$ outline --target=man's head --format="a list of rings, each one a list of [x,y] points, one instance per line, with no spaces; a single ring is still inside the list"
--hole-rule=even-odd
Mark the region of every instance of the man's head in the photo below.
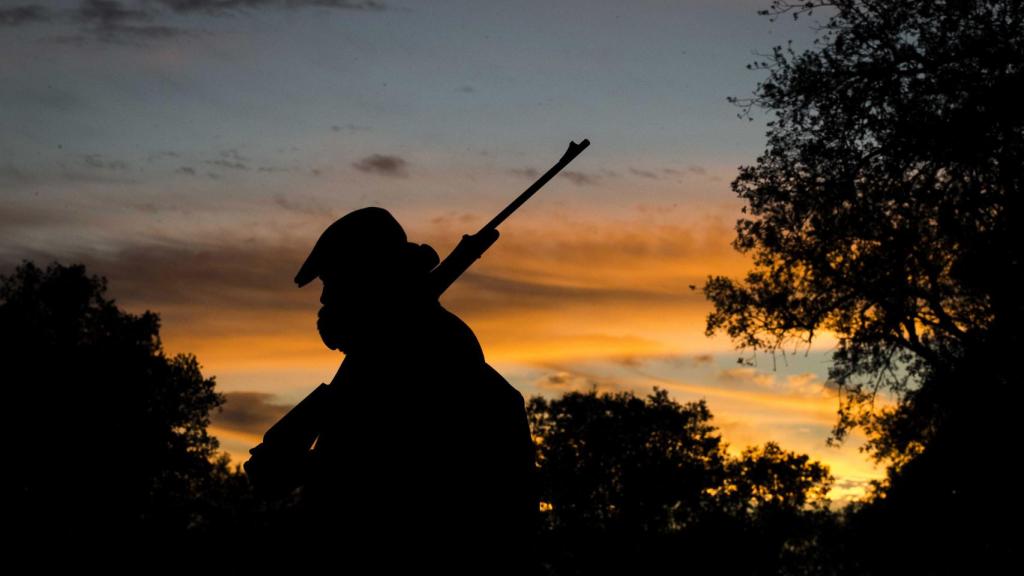
[[[351,212],[331,224],[322,234],[294,279],[301,288],[318,277],[323,281],[322,305],[317,324],[322,339],[329,348],[350,351],[354,343],[375,340],[393,326],[394,320],[421,296],[417,291],[422,291],[427,274],[440,260],[431,246],[408,243],[404,230],[389,212],[381,208],[369,207]]]

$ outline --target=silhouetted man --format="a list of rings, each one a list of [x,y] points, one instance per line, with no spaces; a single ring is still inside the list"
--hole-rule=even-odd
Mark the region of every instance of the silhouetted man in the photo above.
[[[346,355],[331,386],[327,422],[314,447],[310,477],[304,489],[306,511],[318,546],[335,551],[342,564],[365,566],[384,574],[393,569],[438,569],[445,573],[525,573],[532,570],[532,542],[538,505],[534,477],[534,453],[522,396],[486,363],[478,341],[469,327],[427,294],[428,273],[440,260],[431,246],[409,243],[402,228],[387,210],[369,207],[351,212],[326,228],[294,280],[301,287],[318,277],[324,282],[317,326],[324,344]]]

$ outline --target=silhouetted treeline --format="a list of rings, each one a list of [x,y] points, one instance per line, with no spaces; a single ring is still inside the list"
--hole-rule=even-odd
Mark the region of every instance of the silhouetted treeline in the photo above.
[[[300,552],[280,547],[294,531],[301,490],[280,501],[258,499],[237,467],[233,471],[207,430],[210,413],[223,403],[212,377],[204,377],[194,355],[165,356],[160,342],[158,317],[153,311],[133,316],[105,297],[106,279],[86,274],[84,266],[52,264],[44,270],[26,260],[0,282],[0,349],[6,376],[13,458],[8,459],[15,481],[7,497],[19,541],[89,545],[95,558],[121,556],[126,545],[143,547],[170,561],[255,545],[262,553],[239,560],[257,563],[268,555]],[[554,574],[584,574],[620,570],[636,573],[655,567],[716,569],[763,574],[775,573],[813,543],[816,529],[829,518],[825,499],[831,480],[826,467],[770,443],[729,457],[704,402],[681,405],[658,389],[646,399],[630,393],[605,394],[572,392],[553,400],[532,398],[527,409],[538,447],[544,507],[537,533],[546,564]]]
[[[711,423],[712,415],[704,401],[682,404],[673,401],[665,390],[657,389],[645,399],[632,393],[570,392],[555,400],[533,397],[528,406],[533,431],[537,438],[545,513],[540,535],[544,556],[557,574],[648,573],[695,571],[699,573],[778,574],[783,568],[800,572],[803,557],[797,552],[811,545],[821,523],[830,521],[827,494],[833,480],[825,466],[770,443],[745,449],[739,457],[729,456],[716,428]]]
[[[752,163],[740,167],[730,186],[744,202],[733,245],[749,257],[753,267],[741,278],[710,276],[702,290],[714,306],[707,323],[708,333],[725,333],[749,353],[772,353],[805,347],[827,331],[832,349],[828,380],[841,397],[833,438],[839,441],[858,427],[868,436],[867,452],[887,467],[887,479],[877,484],[871,505],[850,516],[842,539],[844,569],[856,573],[996,573],[1017,560],[1016,525],[1023,509],[1002,482],[1016,447],[1020,370],[1016,360],[1022,346],[1022,196],[1024,192],[1024,109],[1018,96],[1024,87],[1024,3],[1019,0],[958,0],[840,1],[772,0],[764,12],[771,18],[802,19],[816,29],[815,41],[773,47],[749,66],[759,71],[759,81],[749,98],[733,98],[745,114],[764,114],[768,122],[764,151]]]
[[[214,378],[204,378],[194,355],[165,356],[160,344],[158,315],[149,312],[139,315],[125,313],[104,296],[106,279],[86,275],[82,265],[50,265],[45,271],[26,261],[0,284],[0,362],[4,368],[8,452],[7,465],[14,480],[7,506],[16,522],[16,537],[75,540],[97,535],[158,539],[181,534],[204,524],[213,516],[207,495],[216,492],[227,462],[216,454],[217,440],[207,435],[208,413],[223,401],[214,389]],[[104,538],[97,545],[115,547],[116,540]]]
[[[537,445],[543,509],[537,528],[538,549],[550,575],[628,573],[837,574],[942,573],[991,564],[1011,542],[1014,504],[992,506],[1000,497],[1000,444],[985,441],[989,430],[1006,428],[1007,420],[984,425],[987,414],[976,401],[964,402],[932,444],[878,485],[871,500],[830,512],[827,496],[832,480],[826,467],[770,442],[729,455],[704,401],[680,404],[657,388],[652,394],[572,392],[555,399],[531,398],[527,407]],[[6,370],[9,487],[4,495],[14,550],[24,552],[36,546],[89,550],[89,556],[54,557],[83,564],[125,560],[125,549],[149,552],[149,566],[219,559],[223,565],[253,568],[305,554],[295,539],[303,501],[301,489],[281,500],[258,499],[237,466],[233,470],[207,430],[210,412],[223,404],[212,377],[204,377],[194,355],[165,356],[156,313],[127,314],[105,297],[106,279],[87,275],[84,266],[52,264],[44,270],[27,261],[0,279],[0,357]],[[987,364],[964,365],[963,369],[998,382]],[[1004,533],[990,528],[1002,510],[1010,523]],[[993,551],[994,556],[969,556],[977,549]]]

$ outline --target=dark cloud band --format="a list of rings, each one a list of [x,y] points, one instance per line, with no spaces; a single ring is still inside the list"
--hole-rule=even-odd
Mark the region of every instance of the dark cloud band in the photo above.
[[[34,23],[45,22],[49,21],[51,17],[50,12],[43,7],[31,5],[20,5],[6,8],[0,8],[0,26],[17,26]]]
[[[396,177],[402,177],[407,176],[408,162],[400,157],[391,155],[373,154],[353,163],[353,167],[363,172]]]
[[[213,17],[260,9],[297,9],[315,7],[340,10],[381,11],[388,7],[378,0],[76,0],[70,9],[59,11],[28,3],[0,9],[0,26],[16,27],[48,22],[57,22],[77,28],[79,36],[62,36],[63,40],[83,40],[91,38],[106,42],[137,42],[190,34],[191,30],[181,27],[176,15],[199,15]]]
[[[219,413],[212,418],[212,425],[222,428],[252,434],[262,434],[290,410],[291,406],[275,403],[271,394],[251,392],[232,392],[224,394],[226,401]]]

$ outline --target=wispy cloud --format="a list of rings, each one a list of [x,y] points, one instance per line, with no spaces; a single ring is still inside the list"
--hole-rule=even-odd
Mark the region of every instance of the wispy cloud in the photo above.
[[[26,3],[0,9],[0,26],[24,26],[43,23],[58,23],[75,30],[75,34],[66,34],[58,37],[60,41],[78,43],[93,40],[108,43],[141,45],[162,39],[192,34],[196,31],[183,25],[182,16],[218,17],[267,9],[291,9],[318,8],[340,10],[379,11],[387,9],[387,4],[375,0],[77,0],[59,10]]]
[[[501,238],[495,248],[446,293],[441,302],[466,320],[482,340],[489,358],[528,362],[578,358],[635,358],[708,349],[701,329],[687,329],[706,315],[706,301],[685,287],[711,270],[731,271],[742,266],[743,260],[732,255],[727,237],[704,237],[693,230],[639,227],[615,223],[587,224],[560,221],[534,231],[522,224],[515,235]],[[257,239],[242,231],[220,238],[144,239],[116,246],[51,254],[40,251],[15,254],[0,249],[0,265],[12,265],[25,256],[43,262],[57,255],[62,262],[80,261],[110,280],[111,295],[134,310],[151,309],[161,313],[169,339],[182,338],[188,348],[223,363],[302,362],[321,347],[314,328],[318,289],[295,289],[292,279],[322,229],[314,228],[298,236]],[[315,213],[318,221],[325,218],[316,196],[278,195],[270,200],[301,217]],[[50,217],[44,211],[13,215],[9,218],[31,222]],[[410,230],[410,239],[434,243],[431,236]],[[166,209],[153,203],[152,210]]]
[[[125,161],[110,159],[101,154],[87,154],[82,156],[82,160],[85,165],[94,169],[118,172],[128,170],[128,165]]]
[[[563,170],[558,177],[564,177],[577,186],[590,186],[598,184],[602,181],[605,176],[613,176],[614,172],[604,170],[604,174],[569,170]],[[518,177],[528,178],[534,180],[541,175],[540,171],[531,167],[517,168],[508,170],[508,173]]]
[[[675,368],[696,368],[710,366],[714,363],[714,357],[710,354],[682,355],[674,355],[666,355],[639,357],[635,356],[625,356],[618,358],[612,358],[611,361],[628,368],[641,368],[653,362],[658,362],[666,364]]]
[[[634,175],[637,176],[650,179],[659,179],[659,176],[655,173],[651,171],[630,167],[629,172]]]
[[[44,7],[28,4],[24,4],[15,6],[0,8],[0,26],[19,26],[27,24],[46,22],[50,20],[52,15],[50,11]]]
[[[521,177],[525,178],[536,179],[540,176],[540,172],[534,168],[519,168],[509,170],[509,173],[515,176]]]
[[[578,171],[564,171],[560,174],[562,175],[578,186],[586,186],[598,184],[601,178],[601,177],[597,175]]]
[[[385,10],[385,3],[374,0],[155,0],[159,3],[181,13],[200,12],[217,15],[236,10],[248,10],[265,7],[282,8],[321,7],[351,10]]]
[[[773,387],[775,382],[775,375],[762,372],[750,367],[736,367],[720,371],[718,377],[720,382],[731,385],[749,385],[753,388],[758,389],[769,389]]]
[[[344,131],[357,132],[369,131],[373,129],[369,126],[351,123],[347,123],[343,125],[332,125],[331,130],[335,132],[340,132]]]
[[[572,391],[584,391],[595,390],[600,393],[619,391],[623,389],[619,382],[612,379],[565,369],[554,368],[556,369],[538,378],[533,384],[538,390],[549,393],[561,394]]]
[[[476,272],[467,272],[460,280],[467,290],[482,295],[487,299],[479,303],[503,301],[510,303],[516,302],[521,306],[535,308],[561,308],[568,304],[587,303],[591,305],[612,304],[625,301],[646,301],[652,305],[666,301],[677,301],[681,295],[646,289],[642,285],[632,289],[607,286],[575,286],[497,276]]]
[[[124,3],[118,0],[82,0],[74,18],[84,31],[92,34],[96,39],[107,42],[134,41],[148,41],[156,39],[173,37],[186,33],[185,29],[153,22],[160,16],[159,12],[149,8],[147,3],[143,2]]]
[[[217,158],[205,160],[205,164],[231,170],[239,170],[244,171],[249,170],[248,162],[249,158],[242,156],[236,149],[231,149],[220,152]]]
[[[684,169],[668,168],[663,168],[662,172],[667,175],[678,177],[689,175],[702,176],[708,176],[708,169],[702,166],[691,164]]]
[[[296,213],[321,217],[327,216],[334,219],[334,209],[325,202],[314,197],[306,195],[293,194],[287,195],[281,193],[273,195],[273,200],[276,205],[284,209]]]
[[[404,159],[398,156],[393,155],[373,154],[353,163],[353,167],[363,172],[392,177],[404,177],[408,176],[408,162]]]
[[[211,424],[219,428],[251,434],[262,434],[292,408],[288,405],[275,402],[273,394],[254,392],[231,392],[225,394],[225,402],[220,411],[212,416]]]
[[[14,229],[31,230],[39,230],[74,223],[77,219],[76,215],[68,211],[53,208],[45,209],[36,206],[12,202],[5,202],[0,212],[0,229],[9,231]]]

